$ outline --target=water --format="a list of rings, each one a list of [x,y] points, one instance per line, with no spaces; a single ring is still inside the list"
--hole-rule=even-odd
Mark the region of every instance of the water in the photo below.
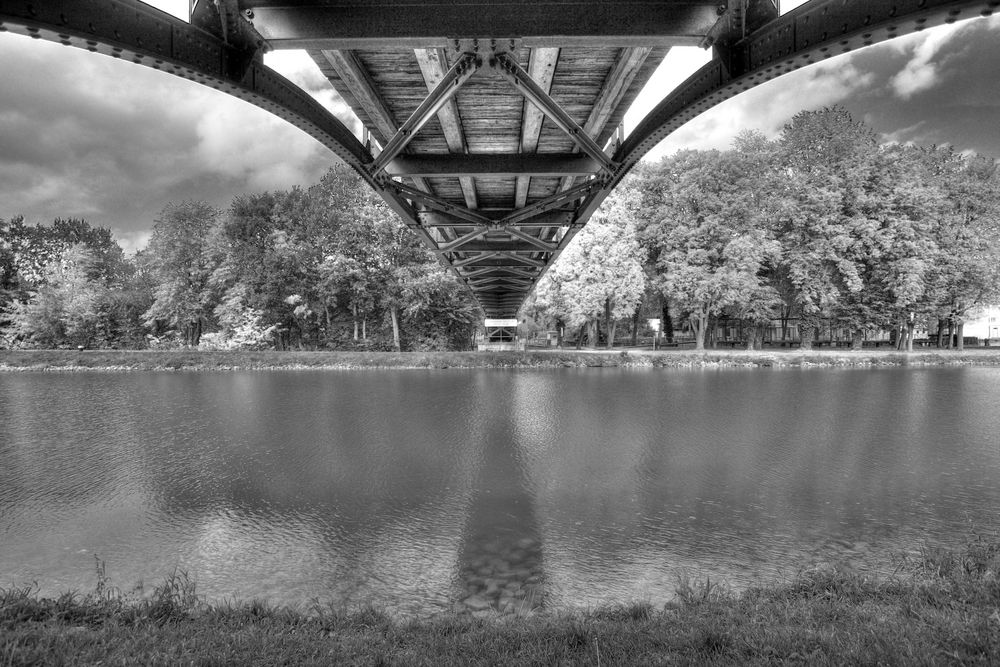
[[[349,606],[371,604],[401,613],[586,607],[641,599],[659,604],[672,598],[680,580],[724,581],[736,588],[788,578],[805,568],[827,563],[889,571],[896,556],[930,545],[960,546],[973,535],[1000,530],[1000,368],[860,370],[671,370],[426,371],[77,374],[0,373],[0,587],[37,581],[43,594],[94,589],[96,554],[118,587],[157,583],[176,568],[187,571],[209,599],[256,598],[304,607],[314,600]]]

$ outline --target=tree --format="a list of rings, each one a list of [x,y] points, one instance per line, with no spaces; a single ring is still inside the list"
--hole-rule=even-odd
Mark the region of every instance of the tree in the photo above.
[[[661,183],[653,220],[647,223],[645,237],[655,250],[657,257],[658,284],[663,294],[687,313],[695,335],[696,349],[704,349],[710,318],[720,315],[728,308],[755,320],[766,319],[777,300],[777,294],[766,279],[780,257],[780,245],[770,236],[764,213],[768,209],[752,198],[762,191],[752,180],[756,173],[749,167],[750,153],[733,153],[683,151],[659,164]]]
[[[774,236],[783,244],[782,263],[778,270],[778,289],[792,312],[797,312],[800,318],[800,339],[803,348],[811,347],[821,317],[837,308],[844,294],[858,294],[862,300],[869,295],[863,290],[866,278],[864,262],[871,242],[872,223],[859,208],[878,157],[878,141],[870,129],[854,120],[846,110],[835,107],[798,113],[785,127],[779,143],[778,159],[786,178]],[[870,316],[873,310],[860,302],[840,313],[853,330],[857,344],[864,328],[875,324]]]
[[[596,346],[598,321],[603,314],[607,333],[606,345],[610,349],[613,345],[617,319],[631,317],[640,304],[645,286],[645,274],[643,270],[643,254],[635,234],[634,215],[629,206],[634,203],[630,192],[626,189],[613,194],[583,230],[579,232],[556,262],[538,283],[533,306],[564,321],[571,327],[591,326],[591,339]]]
[[[220,213],[205,202],[186,201],[180,204],[168,204],[155,222],[148,248],[150,271],[154,281],[153,302],[144,315],[147,326],[157,329],[165,325],[178,330],[185,345],[197,347],[206,322],[212,312],[211,291],[208,283],[213,270],[208,251],[210,234]]]
[[[99,309],[107,290],[89,277],[95,262],[93,252],[80,243],[64,251],[61,256],[49,263],[38,275],[40,285],[26,302],[16,301],[10,311],[8,334],[12,338],[32,347],[52,348],[69,345],[90,347],[98,333]]]
[[[962,349],[964,318],[977,308],[1000,300],[1000,173],[996,161],[979,157],[965,158],[948,149],[923,150],[924,156],[931,166],[932,176],[945,197],[945,210],[939,214],[933,232],[939,250],[930,272],[931,292],[935,297],[934,314],[940,319],[949,323],[948,347],[952,344],[952,329],[956,330],[957,346]]]

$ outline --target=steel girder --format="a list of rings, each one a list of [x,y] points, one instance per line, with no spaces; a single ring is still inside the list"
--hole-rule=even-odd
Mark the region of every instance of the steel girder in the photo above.
[[[263,34],[275,48],[342,49],[371,49],[448,47],[455,37],[484,40],[518,38],[528,47],[589,46],[632,46],[698,44],[718,20],[721,0],[339,0],[239,0],[239,7],[254,12]]]

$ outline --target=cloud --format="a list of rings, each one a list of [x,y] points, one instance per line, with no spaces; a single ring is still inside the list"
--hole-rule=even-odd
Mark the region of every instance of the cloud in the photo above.
[[[4,63],[0,91],[0,218],[23,214],[32,222],[47,222],[57,217],[84,217],[93,224],[110,227],[123,237],[151,227],[154,219],[168,202],[199,198],[223,209],[240,192],[281,189],[314,183],[337,157],[302,131],[264,111],[235,98],[172,75],[76,49],[0,33],[0,60]],[[313,63],[313,86],[321,75]],[[336,108],[336,100],[330,99],[326,105]]]
[[[903,69],[890,80],[890,84],[898,97],[903,100],[908,100],[916,94],[931,89],[941,82],[941,54],[960,31],[964,30],[967,24],[955,24],[946,26],[901,40],[894,47],[903,52],[910,51],[912,56]]]
[[[662,142],[650,153],[649,158],[654,159],[681,149],[727,149],[742,130],[757,130],[772,138],[778,136],[792,116],[805,108],[812,109],[835,105],[872,85],[876,75],[857,69],[845,55],[797,71],[761,85],[722,103],[685,124]]]
[[[308,93],[350,129],[356,136],[360,137],[363,125],[346,102],[339,95],[306,51],[298,50],[288,50],[286,51],[274,51],[265,55],[264,60],[265,64],[287,78]]]
[[[882,143],[891,144],[899,144],[910,145],[926,143],[926,136],[920,132],[929,125],[927,120],[921,120],[914,124],[888,132],[882,133],[880,137]],[[865,121],[867,125],[872,126],[874,122],[870,114],[866,114]]]

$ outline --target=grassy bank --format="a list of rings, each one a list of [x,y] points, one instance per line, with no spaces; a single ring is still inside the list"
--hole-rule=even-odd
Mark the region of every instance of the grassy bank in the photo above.
[[[175,575],[139,602],[104,588],[86,596],[67,594],[58,599],[39,599],[26,589],[0,591],[0,665],[45,664],[398,664],[402,665],[481,664],[592,664],[596,665],[673,664],[993,664],[1000,655],[1000,543],[977,541],[958,552],[934,551],[904,563],[895,575],[879,579],[834,569],[807,573],[788,585],[750,590],[736,597],[711,586],[683,587],[676,602],[661,610],[642,603],[584,613],[482,618],[444,616],[415,621],[396,621],[383,612],[366,610],[344,613],[319,608],[308,614],[253,603],[212,606],[200,602],[187,579]]]
[[[1000,365],[1000,347],[963,351],[922,351],[909,353],[875,350],[852,351],[840,350],[770,350],[758,352],[712,350],[704,352],[631,350],[600,351],[548,350],[521,352],[269,352],[177,350],[163,351],[110,350],[40,350],[20,351],[0,350],[0,371],[39,371],[105,370],[114,371],[189,370],[347,369],[376,368],[530,368],[565,367],[812,367],[959,365]]]

